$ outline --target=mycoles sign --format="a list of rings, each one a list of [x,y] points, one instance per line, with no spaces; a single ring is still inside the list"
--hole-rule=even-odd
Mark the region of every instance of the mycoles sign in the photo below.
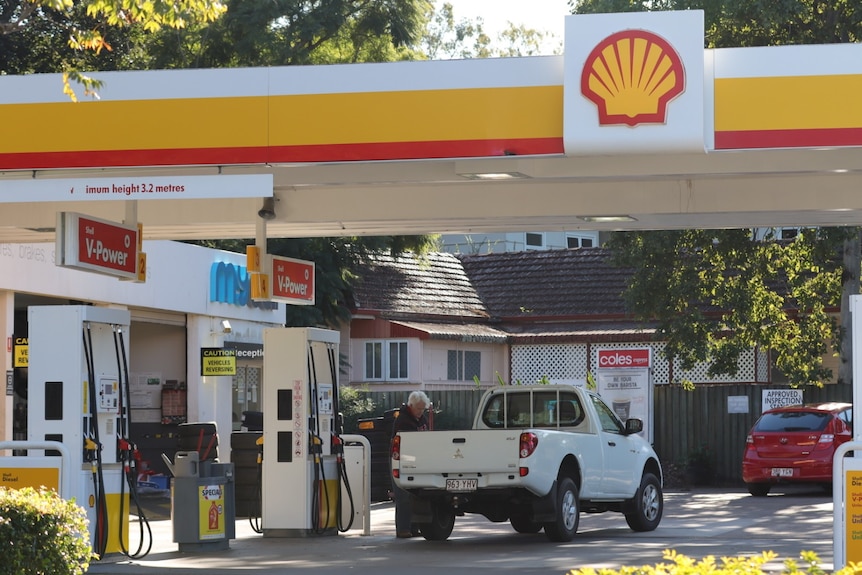
[[[315,266],[314,262],[275,256],[270,256],[272,260],[271,271],[271,278],[272,300],[286,302],[301,305],[315,305]]]
[[[651,361],[650,349],[647,348],[643,349],[598,350],[598,368],[602,369],[613,368],[647,368],[651,366]]]
[[[101,273],[122,278],[137,280],[138,250],[138,227],[125,225],[74,213],[62,212],[58,214],[56,242],[57,265]]]

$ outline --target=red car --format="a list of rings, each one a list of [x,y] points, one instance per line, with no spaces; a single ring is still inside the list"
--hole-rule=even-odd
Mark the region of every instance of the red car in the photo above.
[[[765,411],[756,422],[748,434],[742,464],[743,480],[752,496],[766,496],[773,485],[784,483],[806,483],[819,484],[829,492],[832,487],[832,469],[833,455],[838,446],[852,439],[852,403],[822,403],[790,406]]]

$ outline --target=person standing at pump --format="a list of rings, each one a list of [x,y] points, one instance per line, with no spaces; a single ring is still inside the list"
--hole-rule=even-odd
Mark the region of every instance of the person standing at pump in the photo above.
[[[425,413],[430,404],[428,396],[423,391],[414,391],[409,396],[406,403],[402,404],[393,423],[392,438],[399,432],[418,431],[425,431],[429,429],[428,420]],[[393,491],[395,503],[396,538],[409,538],[414,535],[411,523],[410,497],[408,493],[396,485],[393,478]]]

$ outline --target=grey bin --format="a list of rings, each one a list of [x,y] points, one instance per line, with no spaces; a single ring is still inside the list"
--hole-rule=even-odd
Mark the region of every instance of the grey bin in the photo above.
[[[230,540],[235,538],[235,491],[233,463],[220,463],[212,460],[200,461],[198,452],[180,451],[176,453],[174,464],[169,465],[174,476],[171,494],[171,517],[173,529],[173,541],[178,543],[180,552],[195,551],[207,551],[228,549]]]

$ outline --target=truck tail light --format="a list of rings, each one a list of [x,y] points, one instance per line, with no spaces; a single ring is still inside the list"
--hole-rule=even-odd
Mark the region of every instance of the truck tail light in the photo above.
[[[520,434],[519,449],[519,454],[520,458],[528,458],[535,450],[538,443],[538,437],[535,433],[529,432],[525,432]]]
[[[400,440],[401,440],[400,436],[397,435],[392,439],[390,453],[392,460],[400,460]]]

